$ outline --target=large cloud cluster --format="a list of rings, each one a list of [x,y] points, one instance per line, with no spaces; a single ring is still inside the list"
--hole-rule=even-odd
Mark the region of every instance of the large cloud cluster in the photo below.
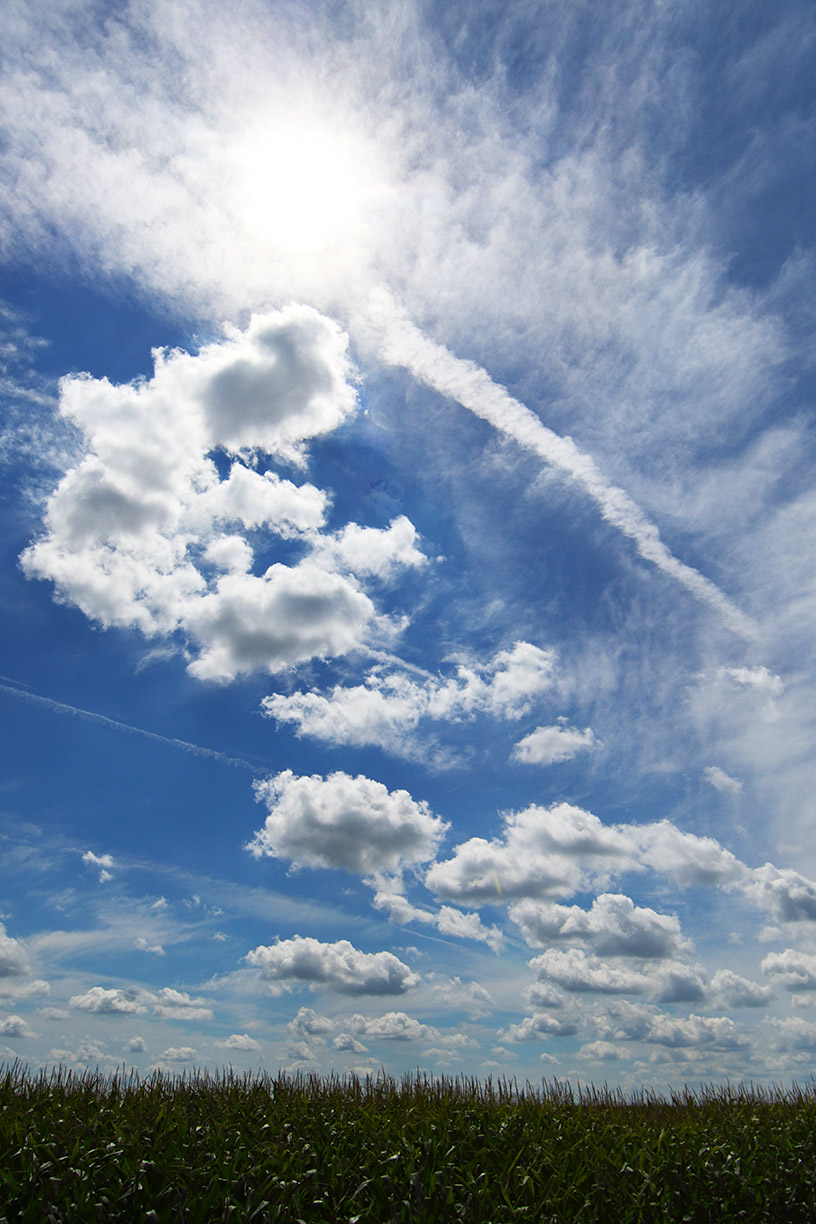
[[[328,495],[309,483],[296,484],[256,465],[264,455],[303,464],[305,443],[336,428],[356,407],[345,336],[335,324],[311,308],[293,305],[271,314],[253,316],[245,331],[234,330],[194,355],[179,351],[157,352],[153,378],[122,386],[84,376],[67,377],[61,384],[60,411],[84,436],[84,458],[64,476],[48,503],[44,534],[21,555],[26,575],[52,580],[60,597],[105,626],[135,627],[149,637],[179,633],[195,651],[189,670],[202,679],[226,680],[257,669],[275,671],[308,658],[340,655],[357,646],[370,629],[388,630],[356,575],[388,577],[397,566],[424,564],[413,525],[402,515],[384,530],[349,524],[339,535],[323,534]],[[263,544],[272,537],[302,539],[304,555],[293,564],[274,563],[254,573],[254,542],[260,532]]]

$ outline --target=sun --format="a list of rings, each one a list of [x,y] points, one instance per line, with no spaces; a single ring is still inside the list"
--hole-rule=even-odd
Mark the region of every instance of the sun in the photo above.
[[[271,245],[297,255],[314,255],[348,239],[365,225],[383,190],[378,160],[370,144],[358,135],[327,121],[276,114],[244,131],[230,146],[233,204],[242,224],[266,246]]]

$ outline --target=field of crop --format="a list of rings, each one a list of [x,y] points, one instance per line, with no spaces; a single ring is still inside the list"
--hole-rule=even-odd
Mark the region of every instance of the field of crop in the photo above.
[[[417,1078],[363,1080],[298,1076],[136,1076],[62,1072],[34,1075],[17,1066],[0,1070],[0,1223],[193,1221],[318,1222],[341,1224],[392,1222],[603,1221],[608,1224],[636,1221],[813,1221],[816,1216],[816,1093],[812,1088],[787,1092],[723,1091],[685,1092],[667,1100],[591,1091],[576,1095],[563,1085],[519,1089],[515,1084]]]

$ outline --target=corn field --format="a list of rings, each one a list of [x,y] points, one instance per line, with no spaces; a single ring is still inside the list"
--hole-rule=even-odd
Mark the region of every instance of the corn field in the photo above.
[[[706,1089],[663,1097],[592,1089],[576,1092],[562,1083],[520,1087],[512,1082],[417,1077],[363,1079],[301,1075],[183,1075],[54,1071],[34,1074],[18,1065],[0,1069],[0,1224],[211,1222],[362,1224],[532,1221],[567,1222],[810,1221],[816,1219],[816,1091],[813,1086],[788,1090]]]

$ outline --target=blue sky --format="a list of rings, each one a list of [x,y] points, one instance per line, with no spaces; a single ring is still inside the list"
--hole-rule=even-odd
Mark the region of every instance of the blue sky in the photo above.
[[[648,3],[292,4],[158,0],[135,4],[11,4],[2,19],[0,352],[2,515],[0,1056],[39,1064],[424,1071],[662,1086],[722,1079],[785,1082],[810,1077],[816,1045],[816,851],[814,847],[813,286],[814,16],[811,5]]]

